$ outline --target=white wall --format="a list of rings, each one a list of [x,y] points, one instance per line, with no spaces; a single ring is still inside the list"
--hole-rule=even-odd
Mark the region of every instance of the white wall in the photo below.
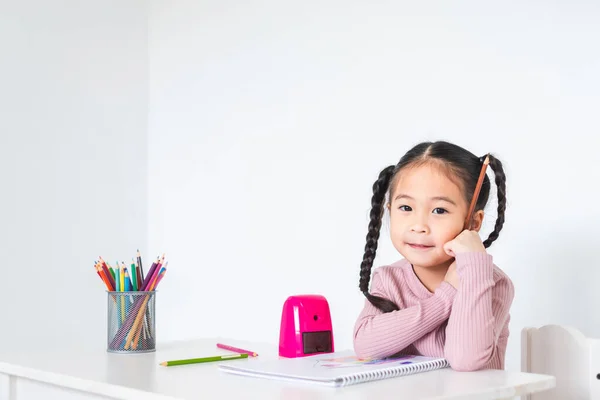
[[[133,256],[137,247],[146,251],[147,187],[147,18],[145,2],[140,0],[101,1],[1,1],[0,15],[0,181],[2,186],[0,200],[0,260],[2,273],[0,281],[0,301],[2,305],[1,340],[28,339],[47,342],[49,346],[61,341],[89,340],[89,344],[103,348],[106,338],[106,299],[102,283],[93,268],[93,262],[100,254],[113,262]]]
[[[171,271],[159,300],[162,338],[218,335],[277,342],[281,306],[288,295],[309,292],[323,293],[331,303],[338,347],[351,346],[352,328],[363,301],[357,286],[373,182],[381,168],[396,162],[411,145],[426,139],[449,139],[481,155],[491,150],[506,164],[509,206],[502,238],[491,247],[496,263],[513,278],[517,291],[512,313],[508,368],[518,368],[520,328],[528,324],[562,323],[575,325],[588,334],[600,335],[600,321],[592,310],[600,299],[595,285],[600,275],[596,255],[598,178],[597,157],[600,53],[595,50],[600,39],[600,8],[590,2],[505,2],[491,6],[476,2],[327,2],[153,1],[150,8],[149,186],[154,192],[149,198],[149,247],[164,249],[170,256]],[[387,236],[383,236],[377,266],[397,259]],[[494,204],[490,205],[485,235],[491,231],[495,218]]]
[[[412,144],[425,139],[450,139],[480,154],[493,150],[507,165],[509,205],[505,230],[491,249],[497,263],[513,278],[516,288],[508,366],[517,369],[519,331],[525,324],[572,323],[587,334],[600,336],[600,325],[592,312],[598,299],[595,244],[599,171],[595,168],[600,92],[598,41],[600,8],[581,2],[525,5],[515,2],[486,7],[479,3],[349,2],[233,2],[151,1],[149,15],[143,1],[63,2],[26,1],[2,2],[0,17],[0,176],[3,187],[0,203],[3,323],[2,340],[24,337],[65,340],[86,335],[96,343],[104,339],[105,294],[90,264],[100,254],[112,260],[128,258],[138,246],[147,258],[166,251],[171,267],[158,298],[160,339],[215,335],[276,342],[282,303],[289,294],[313,292],[326,295],[332,307],[337,348],[350,347],[353,323],[364,302],[356,286],[367,223],[371,185],[382,167],[394,163]],[[377,265],[398,259],[384,234]],[[485,234],[491,230],[495,215],[492,204]],[[74,323],[76,314],[85,320],[83,326]]]

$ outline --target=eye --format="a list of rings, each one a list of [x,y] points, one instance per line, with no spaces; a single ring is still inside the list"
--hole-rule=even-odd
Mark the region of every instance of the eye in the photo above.
[[[398,207],[399,210],[404,211],[412,211],[411,207],[406,205],[402,205]]]
[[[444,214],[448,212],[448,211],[442,208],[435,208],[433,211],[434,214]]]

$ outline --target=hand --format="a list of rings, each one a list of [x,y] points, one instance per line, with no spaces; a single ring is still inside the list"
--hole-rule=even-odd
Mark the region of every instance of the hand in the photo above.
[[[458,287],[459,282],[458,275],[456,269],[456,261],[454,261],[449,267],[446,273],[444,280],[457,289]]]
[[[481,252],[485,253],[486,250],[483,244],[479,235],[477,231],[464,230],[454,239],[448,242],[443,246],[444,250],[449,256],[454,257],[459,253],[474,252]]]

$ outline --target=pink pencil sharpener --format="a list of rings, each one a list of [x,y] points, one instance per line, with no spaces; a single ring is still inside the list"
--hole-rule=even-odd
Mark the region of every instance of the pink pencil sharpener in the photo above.
[[[324,296],[318,295],[297,295],[288,297],[283,306],[280,329],[279,348],[279,356],[292,358],[313,355],[319,353],[334,353],[334,344],[331,315],[328,303]]]

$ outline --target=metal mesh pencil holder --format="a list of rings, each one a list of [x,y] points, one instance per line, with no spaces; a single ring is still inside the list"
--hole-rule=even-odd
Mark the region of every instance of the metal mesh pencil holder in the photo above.
[[[155,310],[155,291],[137,291],[117,292],[109,291],[107,298],[107,351],[115,353],[139,353],[152,352],[156,350]]]

